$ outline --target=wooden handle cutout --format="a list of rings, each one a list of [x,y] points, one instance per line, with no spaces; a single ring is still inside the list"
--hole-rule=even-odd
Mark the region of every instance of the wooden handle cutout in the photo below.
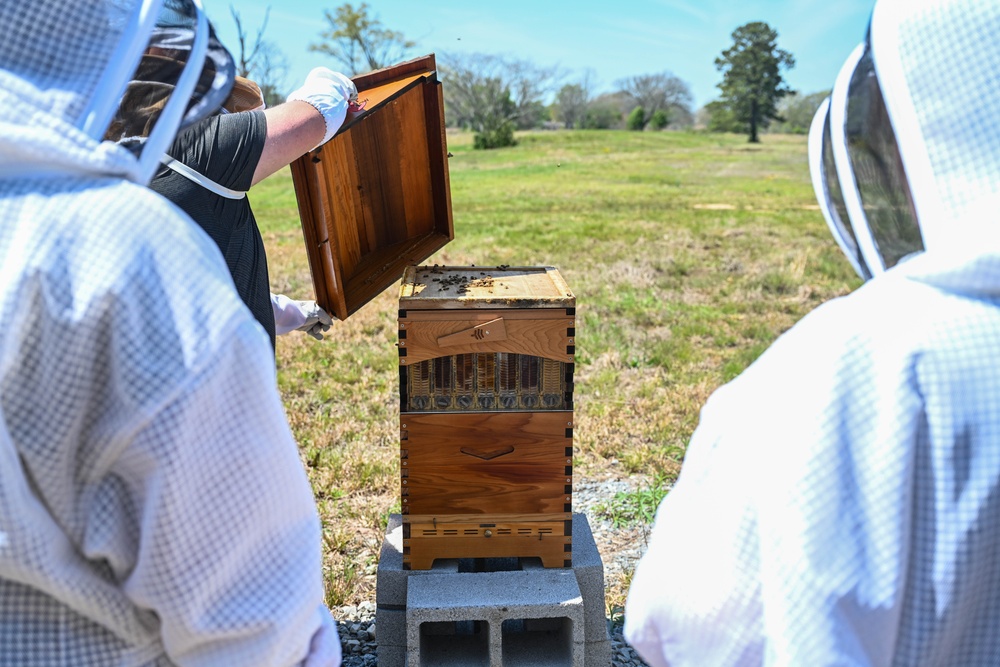
[[[477,325],[469,329],[439,337],[436,342],[442,347],[446,346],[474,344],[479,342],[502,341],[508,339],[503,318],[499,318]]]
[[[486,452],[464,447],[460,449],[461,453],[485,460],[490,460],[514,452],[514,447],[509,445],[498,449]]]

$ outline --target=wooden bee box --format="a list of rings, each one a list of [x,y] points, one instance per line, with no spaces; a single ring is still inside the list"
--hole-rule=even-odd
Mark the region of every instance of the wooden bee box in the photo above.
[[[339,131],[330,141],[290,165],[317,302],[330,313],[342,321],[399,279],[406,266],[422,262],[454,237],[450,197],[442,90],[436,75],[435,57],[431,55],[354,78],[364,108],[350,113]]]
[[[572,560],[572,455],[575,298],[556,269],[548,267],[411,267],[405,269],[399,303],[399,347],[401,402],[401,501],[404,569],[429,569],[438,558],[539,557],[545,567],[570,567]]]

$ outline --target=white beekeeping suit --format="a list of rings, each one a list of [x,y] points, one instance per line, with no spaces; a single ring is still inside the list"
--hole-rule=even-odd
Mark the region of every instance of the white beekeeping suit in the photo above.
[[[878,0],[865,43],[849,58],[828,102],[818,112],[809,142],[813,182],[828,222],[858,273],[869,280],[852,294],[820,306],[779,339],[745,373],[713,394],[704,407],[678,482],[660,506],[648,549],[635,572],[626,608],[626,637],[651,666],[886,666],[995,667],[1000,661],[1000,339],[1000,6],[992,0]]]
[[[232,68],[228,53],[215,44],[196,0],[0,0],[0,475],[0,666],[9,667],[184,665],[339,665],[341,655],[335,627],[323,603],[319,522],[308,483],[280,404],[269,340],[239,300],[219,251],[207,236],[171,204],[143,187],[177,128],[212,112],[227,94]],[[187,69],[153,106],[149,135],[125,147],[103,140],[129,79],[146,47],[186,54]]]

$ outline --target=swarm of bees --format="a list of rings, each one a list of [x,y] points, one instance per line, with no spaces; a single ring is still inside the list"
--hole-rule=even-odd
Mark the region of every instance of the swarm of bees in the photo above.
[[[466,294],[475,289],[484,289],[492,295],[493,289],[497,284],[492,275],[480,270],[479,277],[463,274],[452,274],[441,278],[435,277],[430,280],[440,285],[441,289],[446,290],[454,287],[460,296]],[[430,274],[441,275],[445,273],[436,264],[430,268]],[[510,265],[498,265],[497,269],[502,271],[508,269]],[[503,285],[504,289],[509,289],[509,285]]]

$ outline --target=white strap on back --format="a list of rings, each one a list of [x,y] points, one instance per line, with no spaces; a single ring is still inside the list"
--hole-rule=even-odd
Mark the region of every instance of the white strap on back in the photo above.
[[[210,179],[181,162],[176,160],[168,155],[163,155],[160,160],[162,164],[175,172],[196,183],[208,190],[222,197],[235,200],[246,198],[246,192],[233,190],[225,187]]]

